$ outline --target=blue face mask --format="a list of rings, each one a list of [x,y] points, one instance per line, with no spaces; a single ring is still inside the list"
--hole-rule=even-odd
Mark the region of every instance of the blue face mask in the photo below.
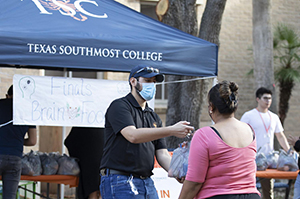
[[[154,96],[156,92],[156,88],[155,83],[142,83],[142,87],[143,87],[141,91],[139,91],[139,93],[143,99],[145,99],[147,101],[151,100]]]

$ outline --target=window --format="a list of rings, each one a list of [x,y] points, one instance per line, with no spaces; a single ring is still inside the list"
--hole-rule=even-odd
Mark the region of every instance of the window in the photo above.
[[[158,20],[156,13],[156,6],[157,2],[153,2],[152,0],[152,2],[148,1],[142,1],[141,4],[141,13],[143,13],[143,14],[152,18],[156,20]]]

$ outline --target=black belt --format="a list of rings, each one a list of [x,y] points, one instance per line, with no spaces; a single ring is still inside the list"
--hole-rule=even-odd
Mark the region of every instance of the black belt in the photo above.
[[[144,179],[149,178],[149,176],[142,176],[135,174],[133,174],[117,170],[111,169],[109,169],[105,168],[107,169],[102,169],[100,170],[101,176],[109,175],[112,174],[123,175],[128,176],[132,176],[137,178]]]

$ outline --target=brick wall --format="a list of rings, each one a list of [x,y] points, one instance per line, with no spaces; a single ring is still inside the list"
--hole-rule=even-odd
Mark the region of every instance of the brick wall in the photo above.
[[[29,69],[25,69],[7,68],[1,68],[0,66],[0,98],[4,98],[6,93],[7,93],[8,88],[12,85],[13,81],[13,77],[15,74],[30,75],[39,75],[41,74],[41,70]]]
[[[236,117],[240,118],[244,112],[256,106],[255,95],[255,87],[253,78],[245,76],[246,74],[253,66],[252,54],[248,49],[252,47],[252,1],[244,0],[232,0],[227,2],[223,16],[220,38],[219,63],[219,70],[218,81],[225,80],[223,79],[234,81],[239,85],[239,107],[236,113]],[[300,1],[294,0],[286,1],[288,0],[272,0],[271,17],[273,26],[279,22],[292,25],[296,28],[298,28],[300,24]],[[293,91],[293,95],[290,101],[290,109],[284,125],[286,135],[291,134],[299,134],[299,130],[300,124],[297,120],[300,110],[299,105],[300,85],[298,82]],[[277,85],[276,90],[278,96],[279,89]],[[279,102],[279,98],[277,98],[277,102]]]
[[[255,103],[253,79],[246,76],[247,72],[253,67],[253,63],[251,51],[247,50],[252,47],[252,1],[242,0],[228,1],[227,2],[223,16],[220,38],[219,61],[219,71],[218,80],[228,80],[236,82],[239,86],[239,107],[235,117],[240,118],[243,112],[255,106]]]

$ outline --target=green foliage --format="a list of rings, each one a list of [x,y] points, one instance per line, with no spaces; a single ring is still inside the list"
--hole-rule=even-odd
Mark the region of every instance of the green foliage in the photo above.
[[[254,69],[253,68],[247,72],[246,75],[248,77],[253,77],[254,73]]]
[[[274,31],[273,43],[274,53],[274,62],[279,64],[275,71],[275,80],[280,81],[286,81],[291,82],[300,80],[300,75],[299,71],[300,67],[299,61],[300,61],[299,55],[300,51],[300,41],[298,35],[294,29],[284,24],[278,24]]]
[[[288,82],[299,81],[300,79],[300,75],[299,70],[293,68],[289,68],[281,67],[277,69],[275,73],[275,77],[276,81],[284,81]]]
[[[281,121],[283,125],[289,108],[289,101],[295,82],[300,80],[300,66],[299,62],[300,44],[299,38],[297,32],[292,28],[284,24],[278,24],[274,30],[273,43],[273,49],[275,68],[275,72],[274,76],[276,81],[279,82],[280,89],[279,114],[280,121]]]
[[[284,24],[279,24],[274,28],[273,45],[274,62],[278,65],[275,69],[275,73],[274,75],[276,81],[285,81],[289,82],[300,81],[300,40],[298,35],[296,31],[292,28]],[[246,73],[246,77],[253,77],[254,73],[254,69],[253,68]],[[250,46],[247,50],[253,55],[253,50]]]

